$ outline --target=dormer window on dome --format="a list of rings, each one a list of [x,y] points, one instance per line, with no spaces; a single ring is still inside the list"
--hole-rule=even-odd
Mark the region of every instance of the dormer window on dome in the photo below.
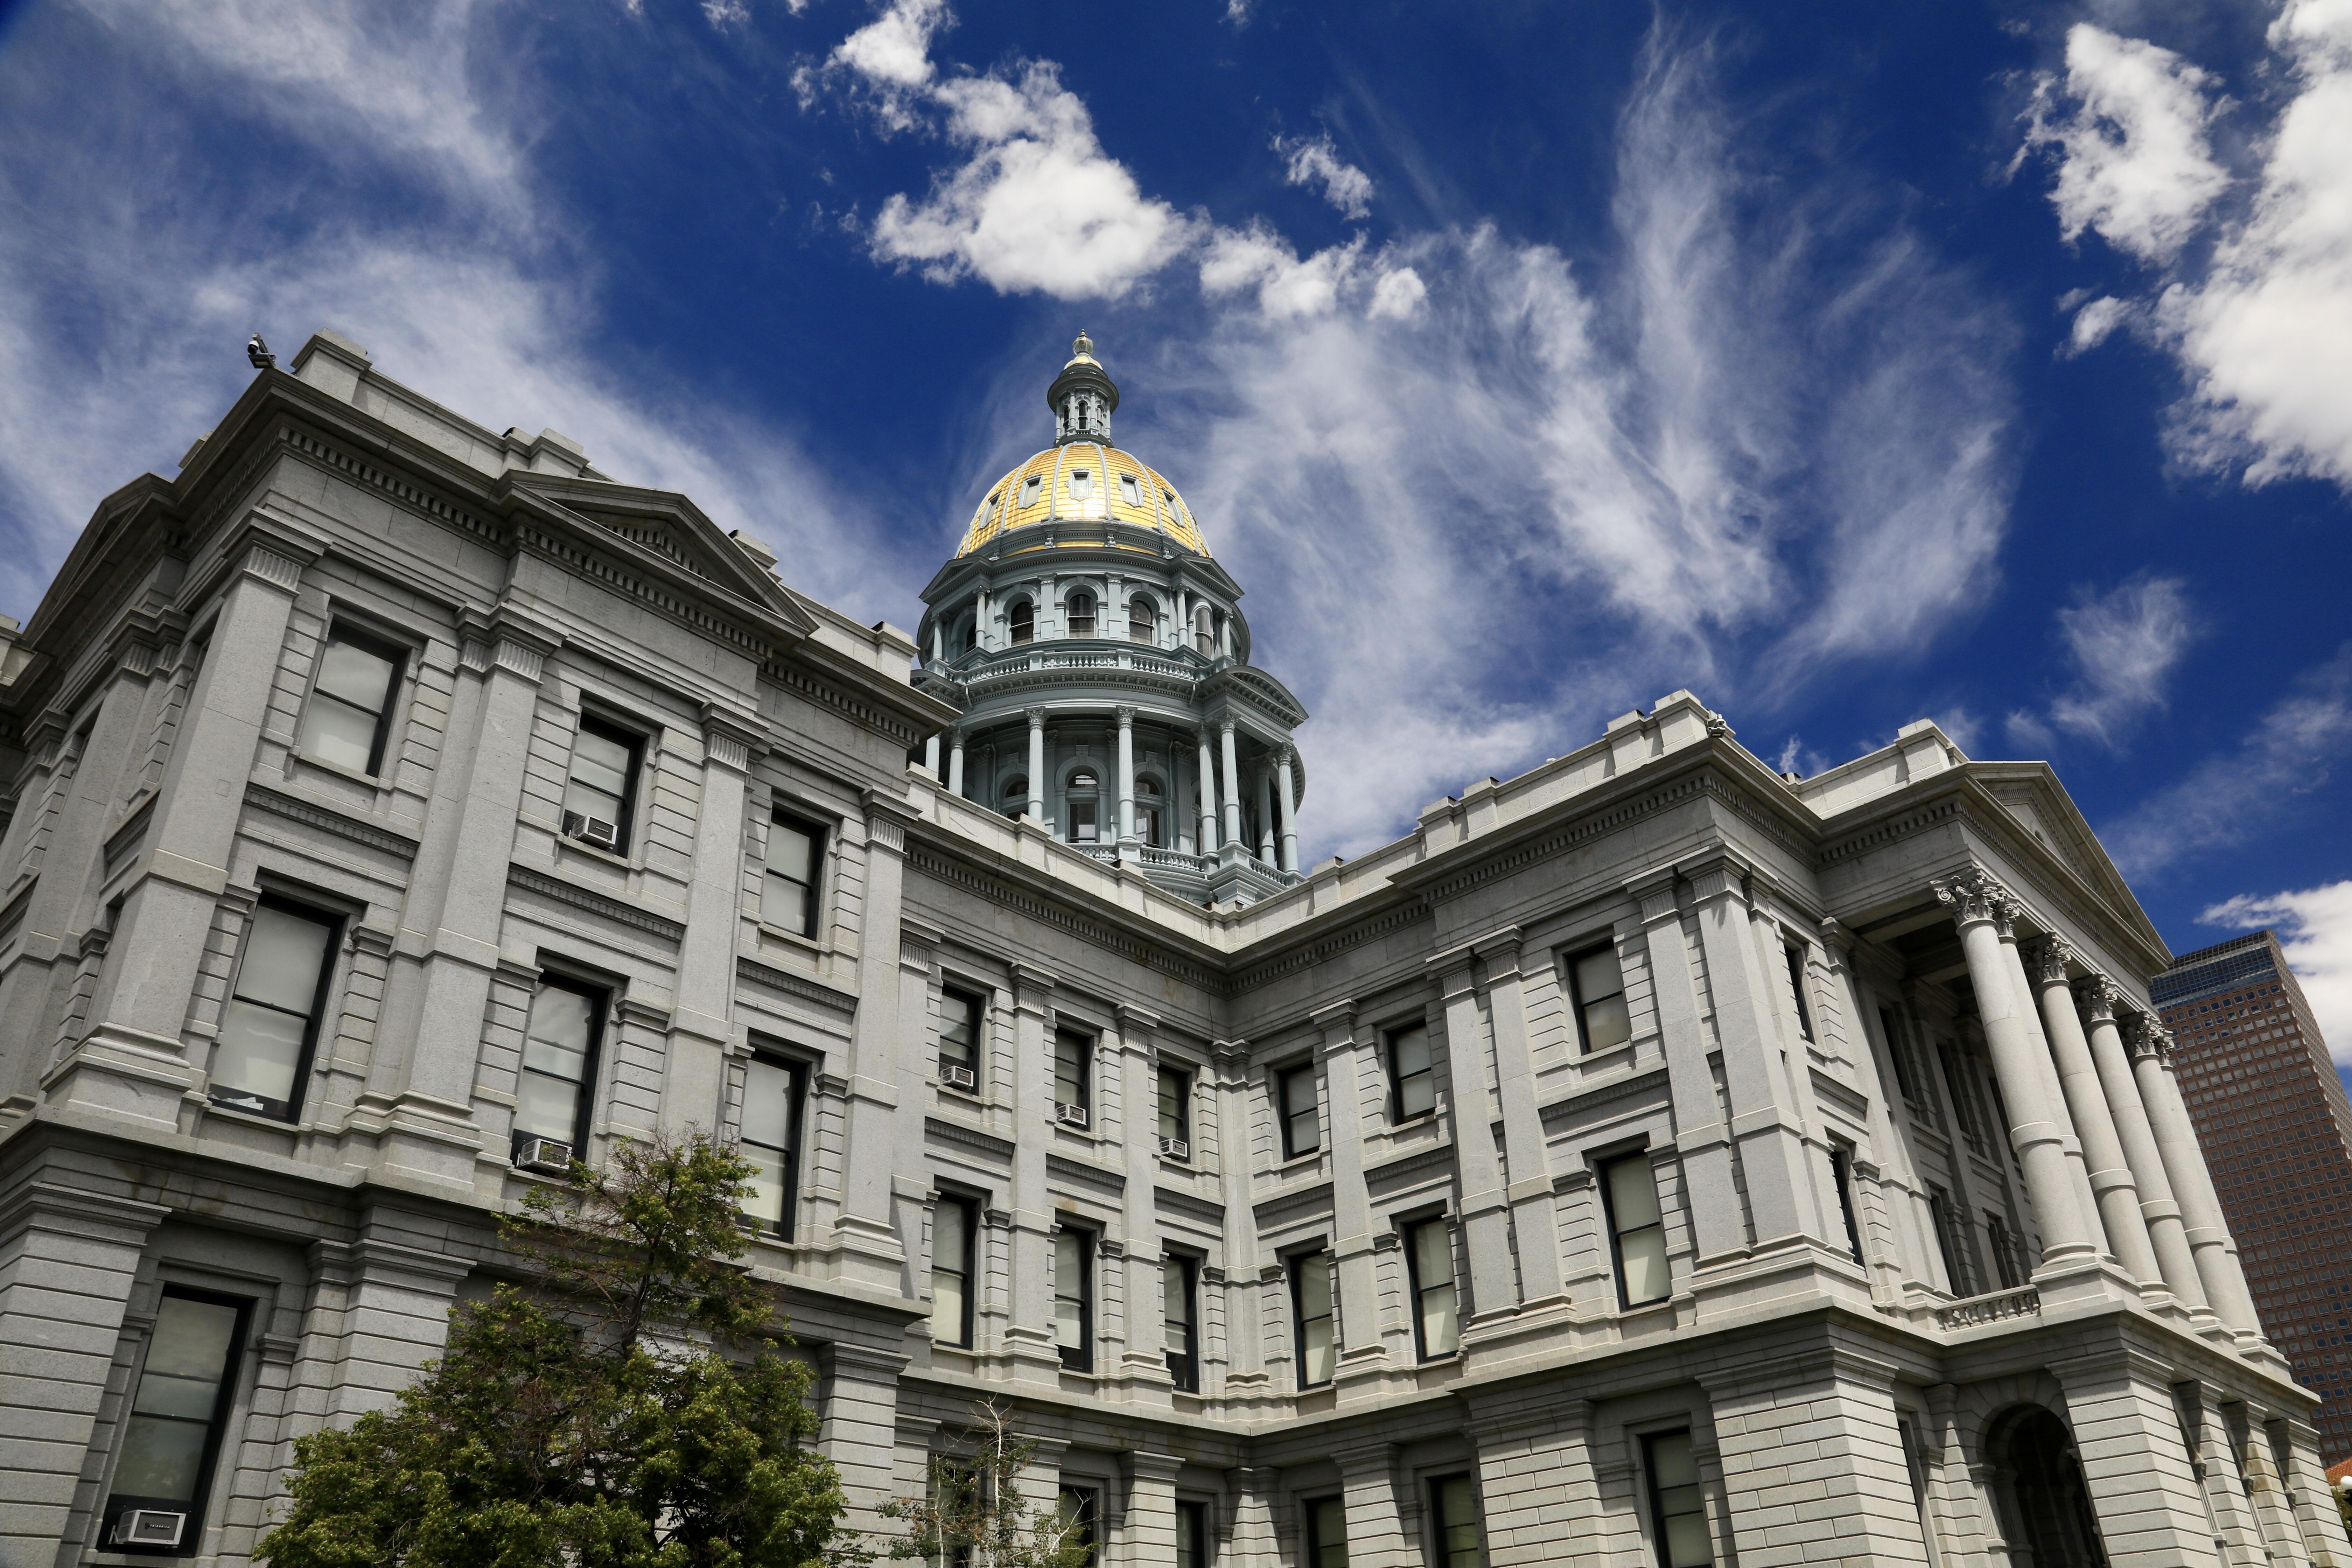
[[[1093,492],[1093,475],[1089,469],[1080,468],[1073,471],[1070,477],[1069,487],[1073,500],[1082,502],[1089,499]]]
[[[1142,503],[1140,484],[1136,476],[1129,474],[1120,474],[1119,480],[1122,497],[1128,505],[1140,507]]]

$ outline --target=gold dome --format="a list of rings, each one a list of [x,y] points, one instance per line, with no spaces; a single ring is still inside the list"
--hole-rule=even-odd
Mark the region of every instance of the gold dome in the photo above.
[[[1040,452],[992,485],[973,516],[956,554],[968,555],[1003,534],[1053,521],[1108,521],[1157,530],[1185,549],[1206,557],[1208,553],[1196,521],[1170,481],[1124,450],[1098,442],[1071,440]],[[1089,531],[1078,537],[1055,539],[1056,545],[1100,547],[1101,536]],[[1008,540],[1009,551],[1047,547],[1041,534],[1034,543]]]

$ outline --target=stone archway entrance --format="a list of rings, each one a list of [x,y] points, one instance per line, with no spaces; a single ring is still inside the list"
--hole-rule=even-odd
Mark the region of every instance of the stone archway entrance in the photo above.
[[[2095,1516],[2069,1429],[2052,1410],[2035,1405],[2010,1413],[1989,1436],[1985,1449],[1994,1467],[2011,1563],[2021,1568],[2107,1568]]]

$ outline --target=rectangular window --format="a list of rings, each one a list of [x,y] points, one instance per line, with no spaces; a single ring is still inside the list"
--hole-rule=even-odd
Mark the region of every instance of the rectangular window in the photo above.
[[[1416,1337],[1421,1359],[1427,1360],[1454,1354],[1459,1344],[1458,1300],[1454,1264],[1451,1226],[1439,1217],[1407,1225],[1404,1237],[1409,1284],[1414,1304]]]
[[[1056,1119],[1080,1129],[1088,1125],[1090,1114],[1090,1059],[1094,1042],[1092,1037],[1071,1030],[1057,1030],[1055,1038],[1055,1071],[1054,1098]]]
[[[1686,1431],[1646,1436],[1643,1447],[1660,1568],[1709,1568],[1714,1562],[1698,1471],[1690,1434]]]
[[[1882,1005],[1878,1010],[1882,1033],[1899,1091],[1907,1103],[1916,1103],[1919,1099],[1894,1010]]]
[[[1625,999],[1620,958],[1613,945],[1598,948],[1574,957],[1569,963],[1571,1001],[1580,1031],[1582,1051],[1588,1055],[1621,1045],[1630,1038],[1630,1015]]]
[[[942,994],[940,1006],[940,1037],[939,1061],[943,1080],[952,1080],[951,1069],[961,1069],[968,1077],[955,1086],[969,1089],[976,1087],[980,1041],[983,1032],[984,1001],[978,995],[948,988]]]
[[[789,1241],[794,1233],[797,1163],[803,1096],[804,1068],[798,1065],[756,1055],[747,1064],[740,1121],[740,1153],[752,1166],[749,1215],[771,1234]]]
[[[1434,1071],[1427,1026],[1416,1025],[1394,1031],[1388,1039],[1392,1089],[1391,1121],[1401,1122],[1431,1113],[1435,1108]]]
[[[1092,1269],[1095,1238],[1090,1231],[1065,1226],[1055,1233],[1055,1335],[1064,1368],[1083,1373],[1091,1371],[1093,1289]]]
[[[967,1347],[972,1344],[977,1205],[965,1198],[941,1197],[934,1209],[931,1261],[932,1311],[929,1333],[935,1342]]]
[[[1963,1134],[1973,1143],[1981,1145],[1982,1138],[1974,1101],[1967,1092],[1963,1070],[1949,1041],[1938,1041],[1937,1047],[1938,1063],[1954,1111]]]
[[[1433,1479],[1430,1483],[1433,1517],[1435,1524],[1438,1568],[1485,1568],[1483,1532],[1474,1480],[1467,1474]]]
[[[1334,1497],[1307,1500],[1302,1503],[1307,1524],[1307,1561],[1310,1568],[1348,1568],[1348,1544],[1343,1498]]]
[[[1178,1068],[1162,1066],[1157,1073],[1159,1146],[1160,1152],[1174,1159],[1190,1160],[1192,1135],[1190,1118],[1192,1075]]]
[[[288,1121],[297,1117],[324,1008],[341,921],[287,902],[267,898],[256,908],[245,938],[231,997],[223,1014],[212,1058],[208,1093],[213,1103]]]
[[[1335,1260],[1326,1252],[1296,1254],[1289,1262],[1298,1362],[1297,1385],[1303,1388],[1328,1383],[1336,1373]]]
[[[579,723],[563,798],[562,830],[566,836],[615,853],[626,851],[642,739],[619,727],[584,714]]]
[[[1163,1289],[1163,1320],[1167,1364],[1175,1389],[1188,1393],[1199,1393],[1197,1302],[1198,1260],[1172,1253],[1163,1258],[1161,1268]]]
[[[1098,842],[1099,833],[1096,804],[1093,800],[1070,802],[1068,805],[1071,826],[1071,841],[1080,843]]]
[[[1276,1073],[1276,1087],[1284,1157],[1296,1158],[1320,1150],[1320,1131],[1315,1072],[1311,1067],[1299,1067]]]
[[[119,1455],[101,1528],[103,1544],[177,1555],[191,1554],[199,1540],[205,1507],[233,1404],[236,1369],[246,1329],[247,1302],[167,1289],[162,1298],[120,1441]]]
[[[1177,1502],[1175,1568],[1208,1568],[1210,1560],[1206,1505],[1199,1501],[1181,1501]]]
[[[324,645],[298,744],[303,755],[371,776],[380,773],[405,658],[397,647],[336,625]]]
[[[823,828],[780,815],[774,817],[768,831],[761,916],[763,922],[813,939],[818,935],[820,875],[824,836]]]
[[[1947,1289],[1954,1296],[1966,1296],[1972,1293],[1971,1282],[1965,1269],[1961,1249],[1957,1245],[1956,1221],[1948,1196],[1939,1187],[1929,1187],[1929,1212],[1939,1256],[1945,1270]]]
[[[2019,1268],[2009,1231],[2003,1219],[1999,1215],[1988,1214],[1985,1218],[1988,1247],[2000,1289],[2016,1289],[2021,1283]]]
[[[1610,1228],[1622,1305],[1629,1308],[1665,1299],[1671,1289],[1662,1213],[1656,1194],[1654,1173],[1646,1152],[1610,1161],[1601,1169],[1605,1211]]]
[[[1806,960],[1805,951],[1801,944],[1790,942],[1783,947],[1800,1037],[1809,1042],[1815,1038],[1805,982]]]
[[[1057,1489],[1060,1508],[1073,1528],[1066,1544],[1084,1552],[1076,1561],[1085,1568],[1093,1568],[1099,1561],[1100,1533],[1100,1493],[1099,1489],[1065,1484]]]
[[[1853,1176],[1853,1151],[1850,1146],[1832,1141],[1831,1147],[1831,1161],[1833,1180],[1851,1255],[1857,1263],[1864,1260],[1860,1238]]]
[[[588,1128],[605,995],[599,990],[559,976],[545,976],[531,1006],[518,1086],[515,1141],[518,1154],[530,1140],[548,1140],[566,1145],[569,1159],[582,1157]]]

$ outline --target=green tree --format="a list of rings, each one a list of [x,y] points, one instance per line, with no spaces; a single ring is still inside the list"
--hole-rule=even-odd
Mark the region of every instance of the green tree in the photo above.
[[[947,1568],[1083,1568],[1094,1552],[1087,1523],[1066,1503],[1050,1510],[1033,1506],[1020,1489],[1019,1478],[1029,1464],[1038,1445],[1013,1433],[1010,1414],[992,1400],[976,1406],[976,1443],[970,1456],[934,1456],[929,1464],[927,1494],[882,1504],[881,1514],[907,1521],[908,1533],[893,1541],[888,1553],[894,1559],[919,1559]]]
[[[782,1325],[767,1293],[737,1261],[746,1247],[736,1216],[752,1168],[733,1151],[701,1138],[623,1144],[606,1169],[574,1166],[569,1188],[536,1190],[504,1230],[523,1260],[527,1281],[454,1310],[447,1351],[386,1409],[297,1440],[290,1511],[256,1553],[276,1568],[788,1568],[864,1557],[841,1522],[845,1505],[833,1466],[804,1445],[815,1429],[808,1368],[776,1353]]]

